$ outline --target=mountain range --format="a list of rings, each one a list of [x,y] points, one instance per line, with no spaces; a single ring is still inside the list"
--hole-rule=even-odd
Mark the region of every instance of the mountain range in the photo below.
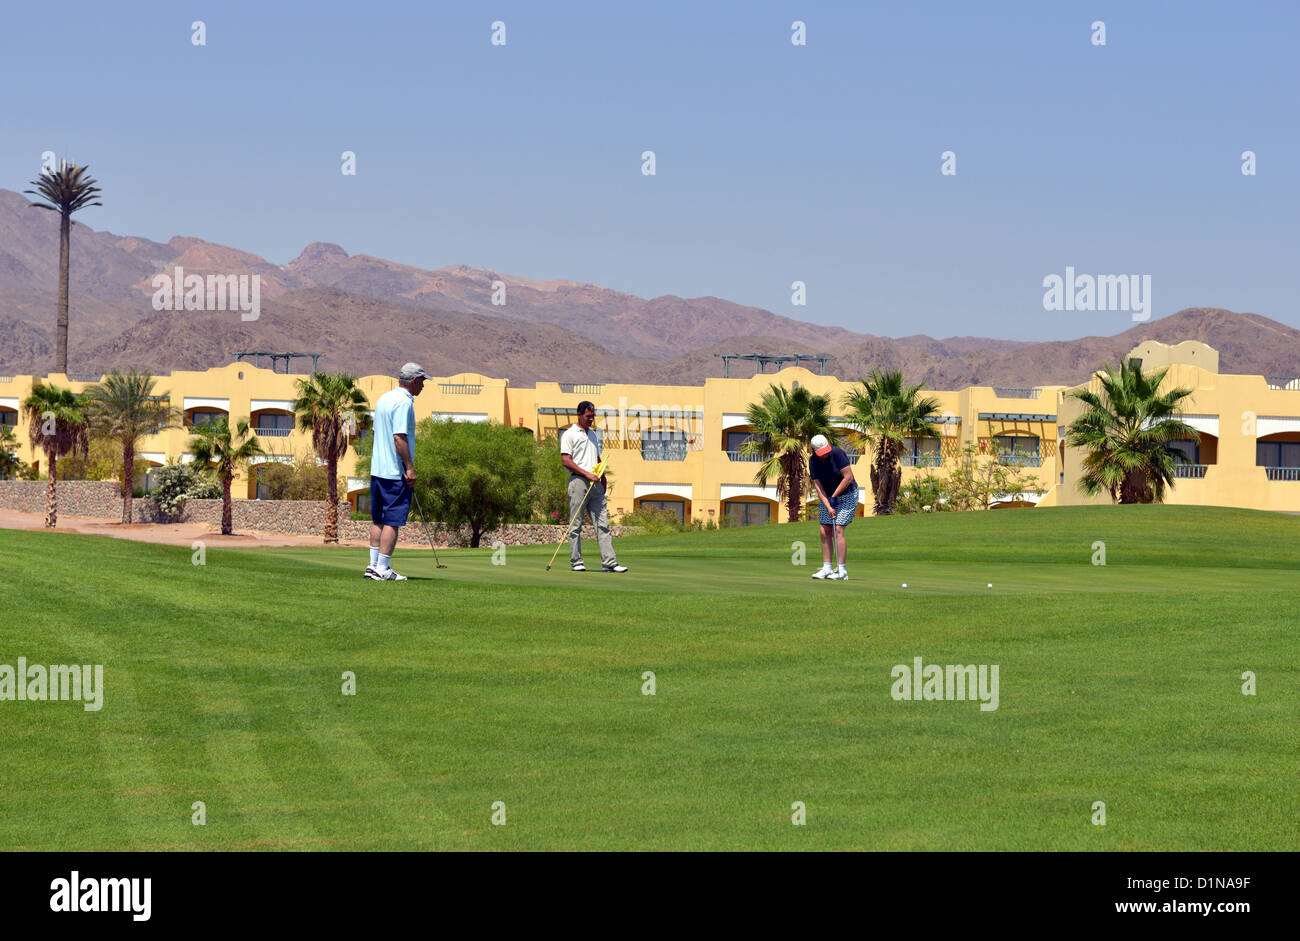
[[[938,339],[923,335],[890,338],[814,324],[714,297],[638,297],[593,284],[558,279],[538,281],[464,265],[422,269],[363,254],[350,255],[338,244],[312,243],[287,265],[277,265],[249,252],[180,235],[164,243],[92,229],[78,223],[72,229],[69,371],[77,375],[133,367],[159,372],[224,365],[241,348],[322,353],[321,369],[384,375],[406,360],[417,360],[434,374],[480,373],[527,386],[539,380],[696,384],[723,371],[715,354],[727,352],[832,354],[827,372],[853,379],[874,368],[901,367],[907,379],[945,390],[971,385],[1026,386],[1083,381],[1100,363],[1115,361],[1141,340],[1202,340],[1219,350],[1224,371],[1291,376],[1300,360],[1300,331],[1259,315],[1212,308],[1191,308],[1117,333],[1066,341],[1030,342],[970,336]],[[45,373],[52,369],[59,221],[54,213],[33,209],[24,195],[0,188],[0,374]],[[258,319],[244,322],[236,311],[156,311],[151,279],[178,267],[187,274],[260,275],[262,303]],[[752,376],[753,364],[732,362],[731,376]]]

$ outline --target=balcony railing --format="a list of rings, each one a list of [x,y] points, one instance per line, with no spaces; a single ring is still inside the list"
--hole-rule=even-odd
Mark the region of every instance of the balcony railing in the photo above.
[[[759,453],[750,454],[738,451],[730,450],[726,451],[729,460],[736,462],[760,462],[764,459]]]
[[[685,461],[687,453],[687,441],[644,441],[642,445],[642,459],[646,461]]]
[[[1041,387],[994,387],[995,397],[1010,398],[1037,399],[1042,391]]]
[[[1266,467],[1267,479],[1271,481],[1300,481],[1300,467]]]
[[[477,395],[482,391],[483,385],[479,384],[457,383],[439,383],[440,391],[446,394]]]
[[[604,384],[562,383],[558,383],[561,393],[574,394],[590,394],[597,395],[602,393]]]
[[[1008,466],[1027,467],[1041,467],[1043,459],[1041,455],[1013,454],[1002,454],[997,457],[998,463]]]
[[[937,467],[941,466],[941,455],[937,454],[932,454],[912,455],[909,454],[905,455],[900,455],[900,465],[904,467]]]
[[[1300,377],[1286,377],[1270,376],[1265,378],[1269,389],[1277,390],[1300,391]]]
[[[293,430],[290,428],[269,427],[265,428],[256,426],[253,430],[256,435],[264,437],[286,437],[290,435]]]
[[[68,373],[67,377],[69,381],[97,383],[102,379],[103,373]]]
[[[10,376],[0,375],[0,383],[11,383],[15,380],[15,376]]]
[[[1176,464],[1174,468],[1174,478],[1201,479],[1205,478],[1207,465],[1201,464]]]

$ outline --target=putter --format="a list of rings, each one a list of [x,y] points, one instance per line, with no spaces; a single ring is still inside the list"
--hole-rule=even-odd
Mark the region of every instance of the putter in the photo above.
[[[434,554],[435,560],[436,568],[441,569],[445,569],[448,567],[440,563],[429,528],[428,523],[419,501],[418,494],[412,485],[412,494],[426,533],[426,537]]]
[[[557,543],[551,559],[546,566],[546,571],[549,572],[561,546],[572,529],[575,521],[585,508],[587,499],[594,485],[605,470],[605,461],[601,460],[592,473],[599,472],[589,485],[586,493],[577,511],[570,520],[567,528]]]

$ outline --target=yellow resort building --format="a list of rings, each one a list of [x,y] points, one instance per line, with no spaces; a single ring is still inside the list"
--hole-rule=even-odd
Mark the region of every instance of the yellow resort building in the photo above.
[[[639,507],[665,508],[683,519],[750,525],[787,520],[786,507],[778,504],[775,481],[756,481],[757,461],[739,450],[751,430],[745,412],[772,383],[830,395],[833,415],[843,415],[842,401],[854,383],[795,366],[747,378],[709,378],[701,385],[539,382],[534,388],[512,388],[507,380],[464,374],[431,380],[416,401],[416,417],[502,423],[529,429],[539,440],[551,440],[575,420],[577,403],[588,399],[597,405],[597,426],[611,470],[610,508],[615,516]],[[1148,369],[1169,366],[1168,383],[1193,389],[1184,419],[1198,431],[1198,439],[1177,444],[1187,458],[1166,501],[1300,512],[1300,378],[1219,374],[1217,351],[1192,340],[1172,346],[1148,340],[1129,353]],[[926,390],[941,403],[936,438],[911,441],[903,459],[903,490],[917,473],[944,474],[968,444],[990,459],[1014,465],[1038,482],[1029,492],[993,505],[1026,507],[1107,502],[1107,496],[1088,501],[1076,490],[1080,459],[1063,446],[1064,430],[1081,409],[1067,386],[1008,388],[974,386],[955,391]],[[246,417],[269,454],[259,461],[311,460],[310,435],[296,430],[291,406],[300,374],[286,374],[242,361],[200,372],[177,371],[158,377],[156,388],[184,413],[185,425],[142,439],[136,456],[155,466],[188,458],[189,427],[225,414],[232,422]],[[43,455],[31,451],[20,405],[37,379],[80,391],[100,378],[55,376],[0,376],[0,422],[14,426],[21,459],[39,467]],[[365,376],[359,382],[371,402],[397,384],[392,376]],[[869,455],[856,458],[861,496],[860,512],[870,512]],[[369,481],[350,476],[347,496],[354,509],[367,510]],[[236,495],[249,500],[259,496],[255,466],[237,482]]]

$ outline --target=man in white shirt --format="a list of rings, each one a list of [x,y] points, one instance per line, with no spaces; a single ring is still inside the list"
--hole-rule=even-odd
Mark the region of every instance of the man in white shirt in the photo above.
[[[572,570],[578,572],[586,571],[581,552],[581,529],[584,516],[590,514],[600,550],[603,572],[624,573],[627,567],[618,564],[613,547],[605,498],[606,480],[603,474],[598,478],[593,472],[600,460],[600,449],[596,434],[591,430],[596,414],[595,406],[589,401],[582,401],[577,407],[577,422],[564,431],[560,439],[561,462],[570,474],[567,489],[570,505],[571,527],[569,533]]]
[[[371,466],[371,506],[370,563],[363,572],[367,579],[399,581],[408,579],[391,568],[390,562],[398,537],[398,531],[407,521],[416,475],[413,462],[415,439],[414,397],[419,395],[429,374],[417,363],[406,363],[399,372],[398,386],[381,396],[375,404]]]

